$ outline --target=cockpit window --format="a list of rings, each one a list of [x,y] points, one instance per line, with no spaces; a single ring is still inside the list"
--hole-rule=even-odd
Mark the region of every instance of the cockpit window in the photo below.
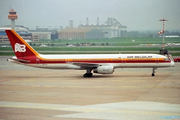
[[[168,58],[163,59],[166,61],[167,61],[171,60]]]
[[[171,61],[175,61],[174,60],[171,54],[169,54],[168,57]]]
[[[168,61],[170,60],[173,61],[173,59],[171,55],[172,54],[167,54],[169,55],[164,55],[167,57],[163,60]]]

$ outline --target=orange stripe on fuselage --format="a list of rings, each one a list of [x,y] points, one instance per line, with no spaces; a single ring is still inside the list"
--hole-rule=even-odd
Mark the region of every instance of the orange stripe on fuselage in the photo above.
[[[99,58],[91,58],[84,59],[82,58],[83,59],[79,58],[72,59],[74,58],[68,59],[57,59],[43,58],[38,55],[37,57],[41,60],[45,62],[46,61],[53,61],[57,62],[58,61],[63,62],[61,61],[68,62],[86,62],[84,61],[88,62],[92,62],[90,61],[96,62],[94,61],[101,62],[99,61],[104,62],[102,61],[106,62],[104,61],[111,63],[109,62],[122,61],[127,61],[125,62],[134,61],[145,61],[143,62],[148,61],[165,61],[164,58],[131,58],[133,59],[127,58],[101,58],[103,59]]]
[[[170,61],[165,61],[164,58],[131,58],[133,59],[129,58],[101,58],[103,59],[99,58],[90,58],[82,59],[78,58],[77,60],[77,58],[75,59],[71,58],[73,59],[46,59],[42,60],[42,63],[59,63],[64,62],[62,63],[67,62],[75,62],[90,63],[123,63],[123,62],[127,63],[125,62],[129,63],[127,62],[134,63],[152,63],[157,62],[162,63],[160,62],[164,63],[162,62],[168,62]]]

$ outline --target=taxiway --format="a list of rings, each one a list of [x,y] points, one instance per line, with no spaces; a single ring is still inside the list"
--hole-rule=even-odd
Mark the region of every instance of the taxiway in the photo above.
[[[156,77],[151,76],[152,69],[116,69],[113,75],[104,75],[94,74],[94,76],[90,78],[85,78],[81,76],[85,73],[85,71],[75,70],[47,70],[28,67],[7,62],[7,56],[0,56],[0,119],[5,120],[13,119],[14,120],[37,120],[35,119],[42,120],[83,120],[117,120],[121,119],[132,120],[153,120],[151,119],[160,120],[171,119],[175,120],[180,119],[180,64],[176,62],[175,67],[158,69],[156,71]]]

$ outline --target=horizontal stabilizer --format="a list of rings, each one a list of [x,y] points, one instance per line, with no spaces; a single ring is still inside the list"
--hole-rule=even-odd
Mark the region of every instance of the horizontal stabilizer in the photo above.
[[[13,61],[15,61],[25,63],[29,63],[31,61],[19,59],[10,58],[6,60],[10,62]]]

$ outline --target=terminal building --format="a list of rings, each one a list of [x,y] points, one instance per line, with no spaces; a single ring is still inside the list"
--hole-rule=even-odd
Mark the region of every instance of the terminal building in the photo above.
[[[114,18],[108,18],[106,22],[103,24],[99,24],[99,18],[97,18],[97,23],[95,24],[89,24],[89,20],[87,17],[86,22],[86,24],[81,24],[77,27],[79,28],[73,28],[73,22],[71,19],[69,22],[69,27],[65,29],[58,32],[58,38],[61,39],[108,39],[118,37],[126,37],[127,35],[127,27],[122,25]]]
[[[45,40],[45,39],[47,40],[54,39],[58,39],[58,33],[59,27],[48,27],[50,26],[46,27],[36,27],[36,30],[30,30],[26,27],[19,25],[15,25],[15,30],[25,41],[30,42],[39,42],[40,39]],[[0,27],[0,43],[4,44],[8,44],[10,43],[5,31],[7,29],[11,29],[11,25],[6,25],[2,27]]]
[[[31,30],[30,29],[31,33],[38,35],[39,35],[39,39],[58,39],[58,34],[57,33],[58,31],[64,29],[62,27],[54,26],[46,26],[48,27],[42,26],[36,26],[36,30]]]
[[[25,26],[15,25],[15,30],[25,41],[30,42],[39,42],[39,35],[31,33],[28,28],[24,27]],[[3,27],[0,27],[0,43],[10,43],[5,31],[7,29],[11,29],[11,26],[9,25],[7,25]]]

